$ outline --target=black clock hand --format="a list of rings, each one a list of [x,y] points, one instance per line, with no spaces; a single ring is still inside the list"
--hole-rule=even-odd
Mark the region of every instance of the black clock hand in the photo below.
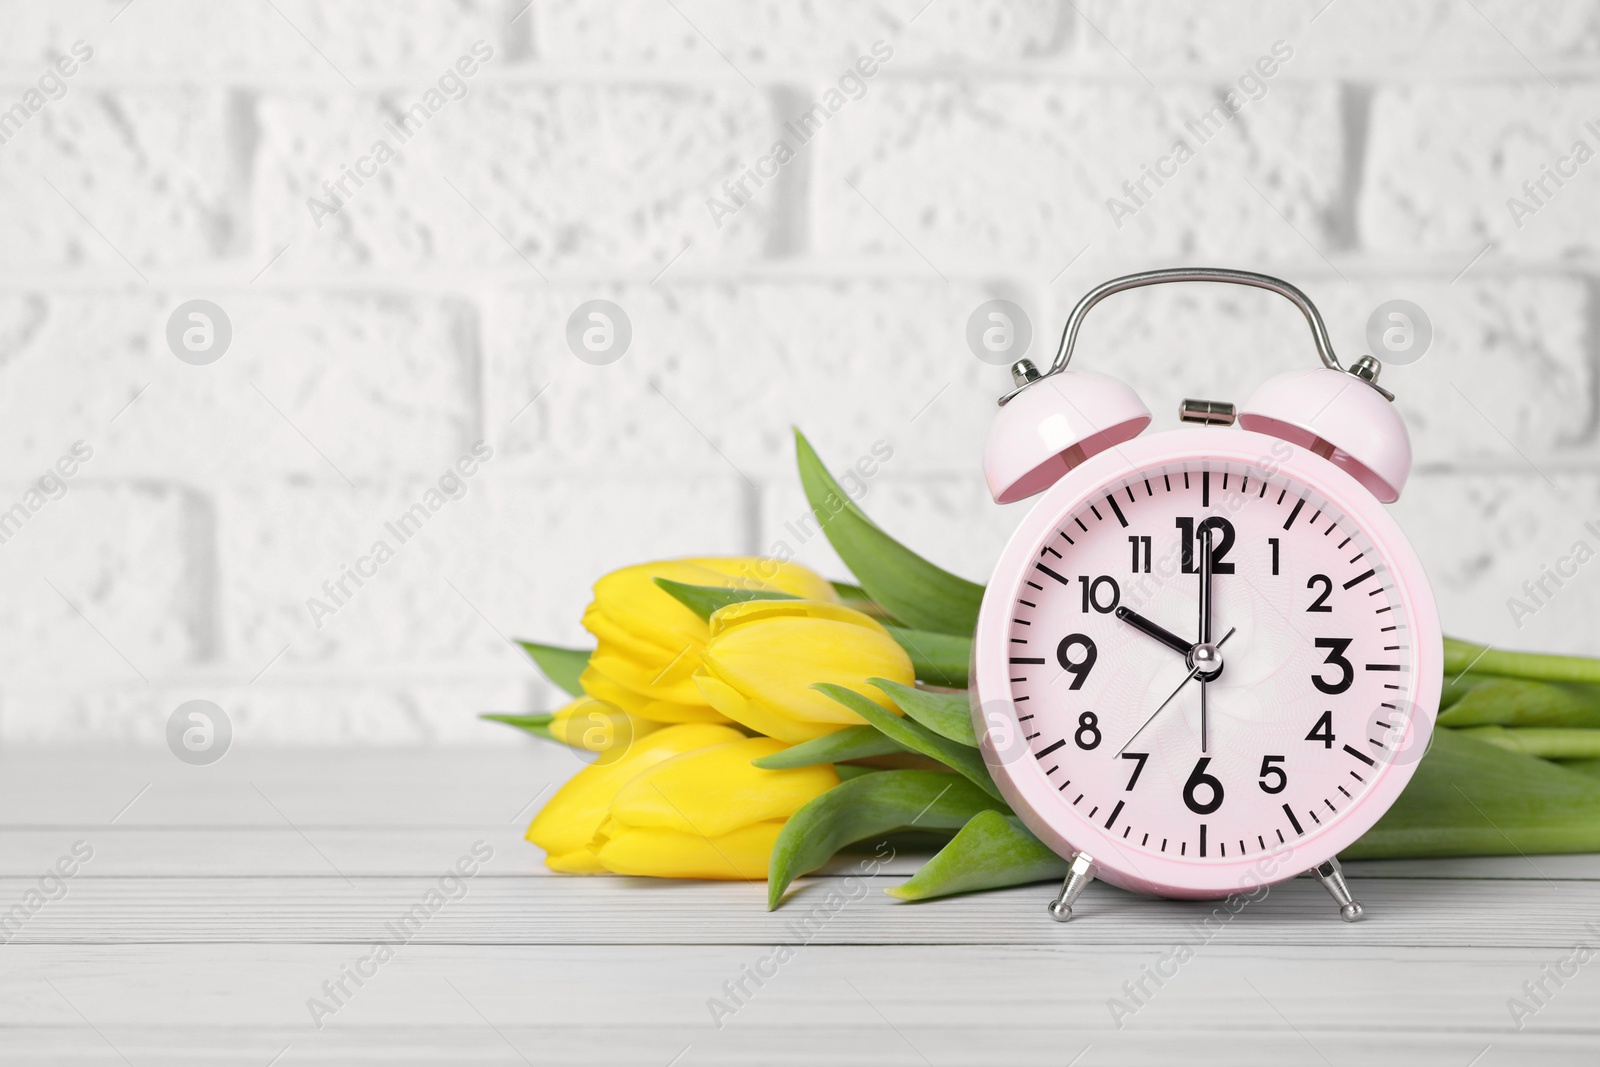
[[[1119,606],[1115,611],[1115,617],[1178,652],[1187,656],[1193,646],[1175,634],[1128,608]]]
[[[1199,632],[1198,645],[1210,645],[1212,626],[1211,584],[1212,574],[1212,527],[1203,521],[1199,528],[1200,551],[1201,555],[1199,567]],[[1208,724],[1207,675],[1200,674],[1201,731],[1202,755],[1208,751]]]
[[[1155,710],[1114,754],[1112,758],[1120,758],[1122,754],[1154,719],[1182,690],[1189,681],[1200,675],[1203,665],[1193,667],[1172,693]],[[1231,628],[1215,645],[1213,655],[1233,634],[1236,628]],[[1216,657],[1218,663],[1221,657]]]

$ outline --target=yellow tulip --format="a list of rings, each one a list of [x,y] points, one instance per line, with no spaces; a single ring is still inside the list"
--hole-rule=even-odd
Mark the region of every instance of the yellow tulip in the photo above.
[[[624,757],[636,740],[660,729],[660,723],[630,716],[613,704],[584,695],[555,710],[547,728],[554,739],[575,748],[580,748],[595,754],[599,762],[610,763]]]
[[[744,738],[680,755],[644,768],[624,785],[610,805],[610,816],[600,829],[594,854],[599,865],[617,874],[679,878],[758,880],[766,878],[771,851],[786,819],[802,806],[840,782],[831,764],[785,770],[762,770],[750,761],[782,750],[787,746],[768,737]]]
[[[756,557],[690,559],[643,564],[611,572],[594,585],[594,599],[584,614],[583,624],[599,641],[579,682],[588,696],[614,704],[634,718],[665,723],[728,721],[708,704],[693,681],[709,631],[707,623],[656,585],[654,579],[663,578],[686,584],[777,591],[824,602],[838,599],[829,582],[800,565]]]
[[[714,612],[700,670],[693,680],[706,701],[721,714],[755,731],[794,745],[864,721],[852,711],[811,687],[818,683],[833,683],[854,689],[898,715],[898,707],[866,679],[876,677],[911,685],[915,682],[911,660],[883,626],[864,614],[833,602],[768,600],[733,604]]]
[[[732,727],[712,724],[687,724],[663,728],[638,739],[621,758],[610,762],[597,761],[581,770],[550,798],[529,826],[526,838],[547,852],[546,864],[553,869],[570,873],[597,873],[603,870],[589,846],[603,822],[607,819],[611,803],[621,788],[642,771],[687,752],[743,739],[744,735]]]

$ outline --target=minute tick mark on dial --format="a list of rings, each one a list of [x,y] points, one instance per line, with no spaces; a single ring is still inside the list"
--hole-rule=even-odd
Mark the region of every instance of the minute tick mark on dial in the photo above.
[[[1373,577],[1375,573],[1375,569],[1370,569],[1342,584],[1345,590],[1350,590],[1368,578]]]
[[[1036,569],[1060,583],[1064,585],[1071,585],[1070,580],[1041,562],[1036,563]]]

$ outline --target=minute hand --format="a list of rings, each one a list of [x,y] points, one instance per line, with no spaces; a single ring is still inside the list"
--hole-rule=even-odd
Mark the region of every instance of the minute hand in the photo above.
[[[1212,527],[1204,522],[1200,525],[1199,606],[1199,644],[1211,645],[1212,623],[1211,588],[1213,567],[1212,560]],[[1207,676],[1200,675],[1200,726],[1202,755],[1208,751],[1209,719]]]

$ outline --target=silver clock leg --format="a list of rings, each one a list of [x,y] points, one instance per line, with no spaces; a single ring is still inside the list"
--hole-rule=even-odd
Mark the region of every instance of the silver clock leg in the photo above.
[[[1313,869],[1312,873],[1317,878],[1339,906],[1341,918],[1347,922],[1359,921],[1363,916],[1363,907],[1352,895],[1345,880],[1341,866],[1335,857]]]
[[[1074,856],[1059,894],[1048,904],[1048,911],[1051,917],[1059,922],[1067,922],[1072,918],[1073,904],[1094,877],[1094,861],[1085,853],[1079,852]]]

